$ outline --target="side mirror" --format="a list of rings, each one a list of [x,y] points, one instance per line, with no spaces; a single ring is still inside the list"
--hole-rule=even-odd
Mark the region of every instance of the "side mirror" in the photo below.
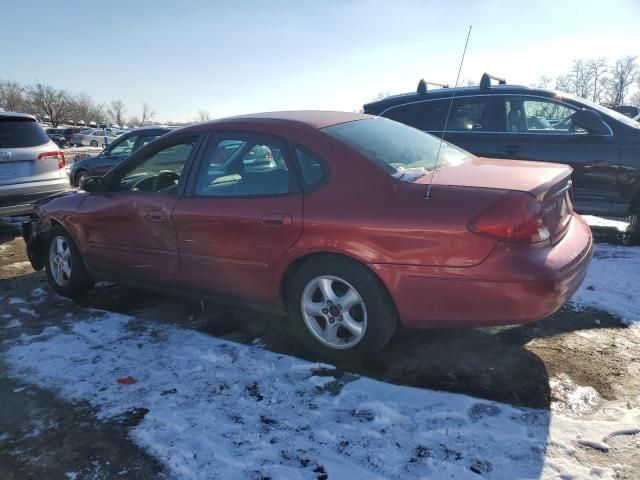
[[[593,110],[586,109],[582,109],[576,111],[571,117],[572,123],[577,126],[586,130],[590,134],[608,134],[609,132],[607,126],[599,113]]]
[[[100,193],[104,192],[105,184],[103,177],[89,177],[80,184],[80,188],[85,191],[91,193]]]

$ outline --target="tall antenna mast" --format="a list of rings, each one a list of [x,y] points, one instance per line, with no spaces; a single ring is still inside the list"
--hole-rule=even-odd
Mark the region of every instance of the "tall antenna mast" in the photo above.
[[[452,94],[444,126],[441,137],[441,141],[439,145],[434,166],[432,170],[427,192],[424,198],[428,200],[431,199],[431,189],[435,173],[437,169],[440,154],[444,140],[444,137],[446,132],[453,103],[458,87],[459,79],[465,56],[472,28],[470,24],[460,64]]]

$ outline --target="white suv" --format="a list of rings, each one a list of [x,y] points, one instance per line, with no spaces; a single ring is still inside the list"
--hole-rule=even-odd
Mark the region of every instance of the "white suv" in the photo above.
[[[1,111],[0,116],[0,216],[5,216],[26,214],[32,211],[34,202],[45,197],[68,189],[68,179],[66,174],[64,154],[56,144],[50,140],[45,131],[32,115]]]

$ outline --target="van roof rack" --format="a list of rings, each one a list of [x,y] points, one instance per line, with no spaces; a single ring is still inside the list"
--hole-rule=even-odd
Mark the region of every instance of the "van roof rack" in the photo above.
[[[448,88],[449,86],[448,84],[444,84],[433,82],[428,82],[423,79],[422,78],[419,82],[417,89],[417,93],[420,94],[426,94],[427,92],[427,85],[440,86],[438,87],[444,88]]]
[[[480,85],[479,85],[481,89],[486,89],[491,87],[491,80],[495,80],[496,81],[501,85],[505,85],[506,83],[506,79],[491,75],[488,73],[484,73],[481,78]]]

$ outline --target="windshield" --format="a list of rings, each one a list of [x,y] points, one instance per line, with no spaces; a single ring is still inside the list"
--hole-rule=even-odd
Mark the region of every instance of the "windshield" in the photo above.
[[[585,104],[585,105],[622,123],[633,128],[640,128],[640,123],[614,110],[585,99],[563,94],[563,97],[570,98],[579,103]]]
[[[432,171],[447,166],[459,165],[473,158],[472,154],[434,136],[397,122],[384,118],[373,118],[330,126],[322,130],[328,134],[352,147],[395,177],[405,181],[413,182]]]

